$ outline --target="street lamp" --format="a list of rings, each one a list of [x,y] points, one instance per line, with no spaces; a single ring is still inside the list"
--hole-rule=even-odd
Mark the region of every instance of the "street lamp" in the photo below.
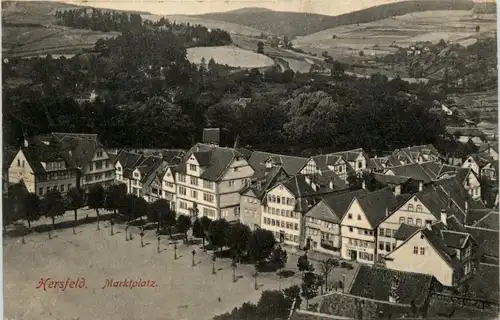
[[[125,228],[125,240],[128,241],[128,231],[129,225],[128,222]]]
[[[233,272],[233,282],[236,282],[236,275],[235,271],[237,266],[236,260],[234,258],[231,265]]]
[[[160,253],[160,241],[161,239],[159,235],[157,237],[157,253]]]
[[[174,246],[174,260],[177,260],[177,244],[175,241]]]
[[[140,233],[141,241],[141,247],[144,247],[143,238],[145,234],[143,230],[142,229]]]
[[[110,235],[112,236],[114,235],[113,231],[114,225],[115,224],[113,220],[110,220]]]
[[[195,257],[196,251],[193,249],[191,253],[192,253],[192,265],[194,268],[195,264]]]
[[[258,284],[257,282],[258,272],[256,269],[255,271],[252,275],[254,278],[254,289],[257,290],[258,290]]]

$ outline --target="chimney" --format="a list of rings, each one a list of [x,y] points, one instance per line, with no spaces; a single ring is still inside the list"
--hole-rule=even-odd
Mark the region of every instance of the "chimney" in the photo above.
[[[312,181],[310,182],[311,188],[315,191],[317,191],[317,185],[313,182]]]
[[[397,185],[395,186],[394,195],[400,195],[401,193],[401,186],[399,185]]]
[[[468,203],[467,199],[465,199],[464,208],[464,212],[467,217],[468,211]]]
[[[447,211],[445,208],[441,210],[441,214],[440,218],[441,222],[445,225],[447,225]]]
[[[329,188],[333,190],[334,188],[334,186],[333,181],[330,181],[329,184]]]
[[[366,189],[366,183],[363,179],[362,184],[362,189]]]
[[[309,177],[309,176],[306,175],[305,178],[305,182],[309,185],[311,185],[311,181]]]
[[[268,163],[267,161],[265,165],[267,169],[271,169],[272,168],[272,164],[271,161],[268,161]]]
[[[257,189],[261,189],[261,183],[259,180],[257,183]]]
[[[421,181],[419,181],[419,192],[423,190],[423,182]]]
[[[431,223],[426,223],[426,226],[427,230],[432,231],[432,227]]]

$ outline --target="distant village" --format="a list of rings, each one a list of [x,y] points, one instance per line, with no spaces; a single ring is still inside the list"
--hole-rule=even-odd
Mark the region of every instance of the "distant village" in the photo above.
[[[27,138],[23,147],[4,156],[4,192],[13,184],[22,184],[29,192],[42,198],[54,189],[64,195],[74,187],[87,191],[97,184],[106,187],[123,183],[128,193],[152,202],[161,199],[167,200],[176,214],[196,218],[224,219],[230,223],[241,222],[252,230],[263,229],[271,231],[280,245],[324,259],[332,258],[360,264],[350,288],[330,288],[316,310],[296,310],[290,319],[308,319],[311,315],[324,313],[335,314],[341,317],[350,317],[352,312],[331,301],[362,302],[374,310],[390,307],[403,312],[426,313],[431,297],[446,301],[455,299],[464,291],[473,292],[475,279],[486,277],[487,270],[499,267],[498,187],[493,191],[492,201],[485,201],[481,180],[498,181],[498,146],[477,141],[481,150],[462,159],[446,158],[432,145],[409,146],[386,155],[370,157],[362,148],[327,154],[319,154],[307,158],[219,146],[220,132],[218,128],[204,129],[203,141],[186,150],[112,150],[101,144],[96,134],[54,133]],[[498,308],[497,304],[475,292],[474,298],[464,294],[464,304],[480,305],[484,308]],[[462,131],[462,135],[476,142],[473,134]],[[377,282],[376,290],[365,289]]]

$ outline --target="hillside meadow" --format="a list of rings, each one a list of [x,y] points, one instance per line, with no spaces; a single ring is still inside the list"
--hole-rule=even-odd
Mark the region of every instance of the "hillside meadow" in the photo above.
[[[221,46],[219,47],[200,47],[188,48],[187,53],[187,57],[190,62],[198,64],[204,57],[207,63],[212,58],[219,64],[228,65],[232,67],[251,68],[261,68],[271,66],[275,63],[271,58],[264,55],[232,46]]]

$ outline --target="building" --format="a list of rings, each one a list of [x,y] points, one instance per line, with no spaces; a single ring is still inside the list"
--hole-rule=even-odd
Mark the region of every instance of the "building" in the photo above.
[[[361,189],[359,190],[335,193],[324,196],[321,201],[312,207],[305,215],[305,243],[302,245],[312,251],[339,256],[342,243],[341,239],[340,222],[344,214],[354,198],[368,193],[367,190]]]
[[[78,169],[78,179],[77,183],[80,188],[87,191],[92,187],[96,185],[100,185],[106,187],[114,184],[115,178],[115,169],[110,157],[101,143],[100,143],[96,134],[82,134],[60,133],[52,133],[48,135],[40,135],[33,138],[33,141],[41,142],[47,145],[53,145],[66,154],[69,154],[70,162]]]
[[[491,156],[485,154],[477,153],[478,154],[473,154],[467,157],[463,163],[462,168],[469,168],[479,177],[486,178],[492,181],[498,181],[498,157],[495,161],[495,158]]]
[[[267,169],[263,172],[259,171],[250,179],[250,183],[244,186],[240,192],[241,196],[240,205],[240,222],[248,226],[253,230],[260,228],[261,218],[261,204],[266,191],[277,183],[284,181],[290,178],[286,173],[282,167],[273,167]]]
[[[420,163],[428,161],[433,161],[440,162],[445,159],[439,152],[431,143],[426,145],[421,145],[403,148],[394,150],[392,156],[398,160],[402,164],[416,163]]]
[[[321,200],[322,196],[333,192],[348,189],[344,182],[337,177],[337,179],[305,175],[296,175],[287,180],[279,183],[267,191],[262,203],[262,211],[261,228],[272,231],[278,241],[285,244],[297,247],[304,241],[304,234],[303,230],[304,222],[304,216],[314,204]]]
[[[162,157],[154,156],[147,156],[137,166],[132,173],[131,178],[131,182],[136,182],[135,186],[132,186],[133,191],[139,190],[139,196],[142,196],[147,202],[152,202],[163,198],[163,174],[168,165],[166,161],[164,161]]]
[[[476,127],[457,127],[447,126],[446,131],[453,136],[457,137],[458,141],[462,143],[466,143],[470,141],[476,145],[482,144],[485,140],[486,136],[483,131]]]
[[[59,191],[63,195],[73,187],[77,187],[78,171],[71,158],[69,153],[66,153],[55,145],[45,144],[40,141],[36,141],[28,146],[18,150],[8,167],[8,184],[23,183],[28,191],[42,197],[46,195],[51,190]]]
[[[469,233],[449,230],[443,221],[446,221],[446,213],[443,213],[443,220],[426,226],[421,228],[412,234],[394,250],[385,257],[386,268],[406,272],[415,272],[433,275],[443,286],[454,287],[458,285],[473,275],[477,265],[475,258],[476,243]]]
[[[325,155],[320,155],[311,157],[305,165],[300,171],[301,174],[319,174],[324,171],[330,171],[334,172],[337,176],[347,182],[348,171],[353,172],[355,171],[342,155],[330,154]]]
[[[161,180],[161,198],[168,201],[172,210],[176,210],[176,196],[177,188],[175,178],[176,175],[175,170],[175,166],[167,165],[163,173],[161,173],[159,177]]]
[[[207,216],[213,219],[223,218],[229,221],[237,221],[240,217],[240,191],[247,183],[253,175],[254,171],[243,155],[234,149],[198,143],[189,151],[181,162],[175,169],[175,181],[177,189],[176,196],[176,209],[178,213],[193,216]]]
[[[376,257],[376,232],[379,224],[392,210],[396,208],[398,203],[396,198],[389,188],[384,188],[376,191],[362,195],[356,196],[349,205],[341,221],[341,231],[342,241],[341,258],[348,260],[352,260],[370,264],[374,264]]]
[[[287,175],[292,176],[298,174],[308,161],[308,158],[299,157],[282,155],[271,153],[259,151],[254,151],[248,160],[248,162],[255,172],[264,171],[272,167],[282,167]]]
[[[132,193],[130,187],[130,182],[129,178],[131,170],[133,170],[143,158],[143,155],[128,151],[122,150],[118,152],[118,153],[114,160],[115,172],[115,179],[116,183],[123,183],[127,185],[127,193]],[[127,173],[124,178],[124,172],[128,172]]]

